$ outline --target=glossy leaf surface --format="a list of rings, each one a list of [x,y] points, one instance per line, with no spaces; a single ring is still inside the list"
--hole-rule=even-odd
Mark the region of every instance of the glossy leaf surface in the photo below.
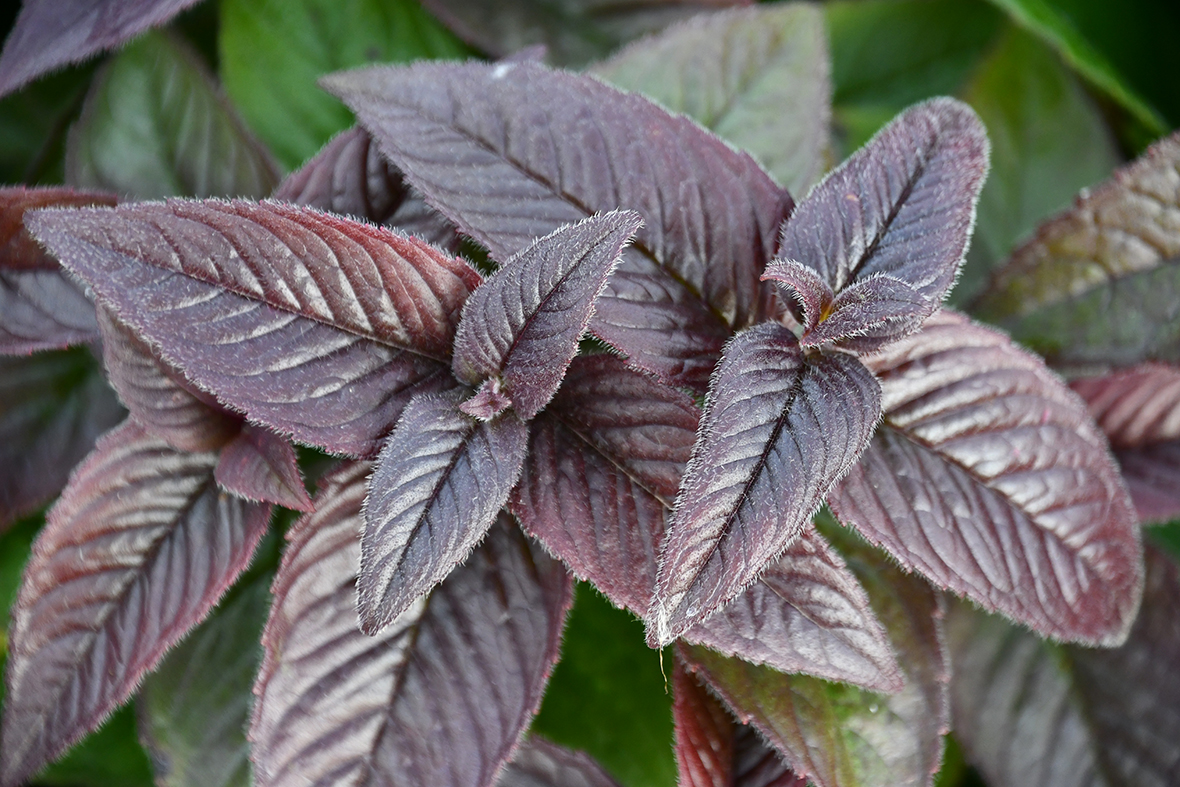
[[[651,38],[641,39],[604,62],[592,66],[591,72],[624,89],[642,93],[671,110],[685,114],[752,155],[793,194],[802,195],[822,174],[830,157],[830,63],[822,14],[818,7],[799,3],[773,7],[762,6],[698,15]]]
[[[449,348],[462,303],[480,279],[468,265],[422,242],[382,229],[306,209],[272,203],[174,201],[123,207],[110,211],[42,213],[36,218],[38,236],[74,271],[86,278],[121,320],[157,344],[162,356],[217,399],[282,433],[335,452],[373,456],[407,400],[416,392],[450,386]]]
[[[491,785],[539,704],[549,672],[557,658],[563,621],[570,601],[570,581],[561,566],[530,545],[517,530],[502,520],[470,558],[426,598],[418,600],[391,626],[370,637],[357,628],[354,608],[362,504],[369,466],[356,463],[334,475],[316,500],[317,511],[300,520],[288,534],[289,544],[273,589],[275,600],[264,638],[265,658],[255,690],[257,698],[251,732],[257,784],[263,787],[293,784],[328,785],[359,778],[424,786]]]
[[[497,787],[618,787],[617,783],[591,758],[586,753],[569,750],[534,735],[523,742],[500,776]]]
[[[414,186],[459,227],[502,260],[561,225],[605,210],[628,209],[638,211],[646,222],[597,303],[591,332],[629,356],[633,364],[702,391],[731,329],[749,324],[756,316],[762,290],[757,278],[773,251],[774,233],[790,201],[749,156],[737,152],[686,118],[671,115],[639,96],[624,94],[589,77],[550,70],[534,63],[471,64],[420,64],[406,69],[376,68],[331,76],[324,83],[348,104]]]
[[[220,486],[245,499],[271,503],[301,511],[311,511],[311,503],[298,467],[294,450],[290,443],[283,438],[263,428],[247,423],[235,438],[222,448],[214,474],[217,482]]]
[[[185,632],[201,621],[249,560],[268,523],[271,507],[238,500],[217,491],[212,478],[214,455],[179,453],[130,422],[107,434],[73,476],[36,543],[13,614],[6,679],[8,691],[4,712],[2,784],[16,785],[65,750],[127,698],[141,678]]]
[[[768,563],[780,555],[799,534],[832,485],[854,463],[870,437],[880,414],[880,390],[872,375],[856,358],[838,353],[804,357],[791,331],[767,322],[741,333],[730,343],[714,377],[706,403],[699,438],[678,495],[668,535],[662,547],[655,596],[648,617],[650,639],[664,645],[732,599],[753,582]]]
[[[1135,517],[1104,440],[1080,401],[1034,356],[1016,348],[1007,337],[946,310],[932,317],[922,330],[868,361],[883,386],[885,418],[864,456],[828,498],[835,513],[907,567],[991,610],[999,610],[1048,636],[1075,641],[1114,644],[1123,638],[1137,608],[1141,585],[1141,545]]]
[[[492,421],[478,421],[459,410],[462,391],[412,399],[380,454],[369,482],[369,496],[365,510],[365,531],[361,547],[361,566],[357,589],[361,627],[367,634],[375,634],[462,563],[495,520],[519,476],[527,448],[528,426],[510,411]]]
[[[463,315],[456,331],[452,369],[459,380],[473,386],[493,380],[521,419],[531,420],[549,401],[558,388],[593,313],[594,305],[628,240],[641,225],[641,218],[635,212],[611,212],[553,231],[505,262],[502,268],[472,294],[464,306]],[[477,415],[487,419],[499,411]]]

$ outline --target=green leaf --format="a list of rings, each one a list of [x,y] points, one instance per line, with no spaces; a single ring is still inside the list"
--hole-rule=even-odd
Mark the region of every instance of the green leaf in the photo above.
[[[590,70],[621,88],[643,93],[674,111],[684,113],[755,157],[794,194],[800,197],[830,164],[830,65],[822,14],[816,5],[790,2],[779,6],[763,6],[698,16],[630,46]]]
[[[661,673],[660,654],[645,647],[643,624],[627,612],[614,608],[588,584],[579,583],[574,606],[565,632],[562,657],[555,670],[532,730],[554,741],[590,753],[625,787],[671,787],[676,784],[676,766],[672,751],[673,733],[671,698]],[[671,659],[665,661],[670,676]]]
[[[843,132],[845,153],[860,147],[886,122],[908,105],[931,96],[957,93],[994,38],[1003,16],[981,0],[838,0],[824,6],[831,38],[833,80],[835,87],[834,112],[838,130]]]
[[[66,130],[71,119],[79,110],[94,68],[88,65],[68,69],[40,80],[0,100],[0,183],[50,184],[62,182]]]
[[[352,115],[341,103],[318,88],[316,82],[322,74],[374,62],[405,62],[425,58],[462,58],[471,51],[424,11],[416,0],[221,0],[221,75],[227,90],[251,126],[262,136],[285,167],[293,169],[316,152],[330,137],[352,124]]]
[[[151,771],[147,756],[137,741],[134,711],[130,705],[125,705],[114,713],[100,728],[81,742],[59,761],[48,767],[33,781],[37,785],[47,787],[153,787]]]
[[[1041,220],[1067,206],[1077,190],[1106,178],[1120,161],[1113,140],[1096,106],[1055,54],[1033,36],[1010,26],[962,93],[985,123],[992,146],[991,169],[979,202],[976,227],[968,260],[952,297],[954,302],[964,302],[981,289],[989,272],[1009,255],[1016,242],[1028,236]]]
[[[239,120],[196,55],[179,40],[163,33],[149,33],[121,52],[101,70],[92,85],[80,118],[71,130],[67,146],[66,174],[71,185],[107,189],[138,200],[170,196],[237,196],[258,198],[267,195],[279,181],[270,157]]]

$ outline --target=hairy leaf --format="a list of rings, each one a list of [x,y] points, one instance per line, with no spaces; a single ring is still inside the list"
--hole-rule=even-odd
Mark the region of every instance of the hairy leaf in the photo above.
[[[792,332],[776,323],[765,323],[739,334],[729,345],[712,381],[696,445],[678,496],[667,538],[662,546],[655,596],[648,614],[649,638],[662,646],[743,591],[798,536],[831,487],[856,460],[872,434],[881,410],[879,387],[870,372],[853,357],[837,353],[804,357]]]
[[[527,449],[528,426],[511,411],[491,421],[478,421],[458,410],[463,391],[415,398],[408,404],[379,457],[370,481],[361,551],[361,566],[357,589],[361,628],[370,635],[386,626],[463,561],[493,523],[518,479]]]
[[[511,762],[507,764],[496,787],[618,787],[617,783],[591,758],[583,752],[570,750],[536,736],[530,736],[517,750]]]
[[[6,529],[14,520],[44,505],[65,486],[72,468],[89,453],[100,434],[116,425],[125,415],[114,393],[104,381],[100,367],[86,348],[77,348],[17,358],[0,357],[0,530]]]
[[[145,679],[137,698],[140,734],[151,754],[158,787],[249,787],[253,784],[245,731],[250,717],[250,690],[260,662],[259,636],[266,618],[269,601],[268,582],[257,580],[242,588],[161,662],[160,666]]]
[[[653,37],[636,42],[609,59],[592,67],[591,72],[622,88],[640,92],[673,111],[682,112],[755,157],[794,194],[803,194],[820,177],[830,157],[831,88],[826,33],[820,8],[796,2],[775,7],[760,6],[696,16]]]
[[[553,231],[506,261],[501,269],[471,295],[464,306],[462,318],[456,330],[452,368],[458,380],[476,386],[491,380],[520,418],[530,421],[549,401],[558,388],[593,313],[595,301],[618,262],[622,250],[642,222],[638,214],[630,211],[605,213]],[[487,419],[497,414],[498,410],[468,413]]]
[[[296,460],[294,449],[288,441],[268,430],[251,424],[245,424],[235,438],[222,448],[214,474],[217,482],[221,487],[245,499],[273,503],[298,511],[311,511],[311,501],[307,494]]]
[[[834,490],[828,501],[839,518],[888,551],[903,565],[987,608],[1002,612],[1051,637],[1109,645],[1121,641],[1136,611],[1142,583],[1140,538],[1133,511],[1103,438],[1078,399],[1035,357],[1015,347],[1008,338],[946,310],[932,317],[921,331],[869,360],[881,383],[885,405],[885,420],[859,463]]]
[[[598,301],[590,331],[628,356],[633,364],[701,391],[731,331],[755,321],[762,291],[757,277],[773,252],[774,234],[791,202],[749,156],[737,152],[684,117],[671,115],[640,96],[622,93],[590,77],[547,69],[535,63],[463,64],[421,64],[408,68],[375,68],[329,77],[326,87],[343,98],[410,181],[438,209],[502,260],[563,224],[616,208],[637,210],[646,222]]]
[[[171,201],[106,210],[43,212],[30,219],[37,235],[65,264],[89,282],[120,319],[155,344],[164,360],[181,368],[187,377],[227,405],[280,432],[339,453],[372,456],[412,394],[452,386],[448,353],[461,306],[480,278],[470,266],[418,240],[309,209],[273,203]]]
[[[1180,275],[1180,133],[1158,142],[1140,158],[1093,191],[1084,191],[1070,210],[1041,226],[1033,239],[1016,250],[972,309],[979,315],[1008,329],[1015,339],[1035,348],[1058,365],[1128,366],[1143,360],[1180,361],[1180,322],[1176,318],[1177,282]]]
[[[876,274],[888,274],[910,285],[934,303],[940,302],[952,285],[969,242],[977,200],[988,165],[988,141],[983,126],[970,108],[952,99],[940,98],[921,103],[900,115],[851,158],[826,177],[797,208],[784,228],[778,251],[779,257],[813,267],[836,292]]]
[[[268,154],[246,129],[201,62],[178,38],[154,32],[124,50],[98,74],[90,89],[80,118],[70,131],[66,156],[66,179],[74,185],[106,189],[132,198],[149,199],[171,196],[237,196],[259,198],[267,195],[278,182],[276,170]]]
[[[272,195],[274,199],[291,202],[394,227],[452,251],[458,249],[459,239],[453,227],[425,204],[421,197],[413,193],[401,174],[379,152],[370,135],[360,127],[353,127],[332,138],[319,153],[281,183]]]
[[[549,672],[559,653],[561,630],[570,599],[569,576],[504,520],[494,526],[485,542],[428,597],[418,600],[393,624],[370,638],[357,629],[354,609],[361,512],[369,466],[357,462],[341,470],[326,483],[316,500],[316,512],[302,518],[288,534],[289,543],[273,589],[275,599],[263,641],[266,653],[255,689],[257,697],[250,735],[258,785],[331,785],[367,778],[377,782],[436,787],[491,785],[539,704]]]
[[[1145,522],[1165,522],[1180,517],[1180,368],[1161,364],[1145,364],[1101,377],[1076,379],[1070,385],[1086,402],[1088,409],[1111,444],[1140,519]]]
[[[807,781],[791,772],[781,756],[764,742],[754,728],[742,724],[736,732],[734,746],[734,787],[806,787]]]
[[[250,558],[269,521],[270,507],[238,500],[217,491],[212,477],[215,455],[178,452],[129,421],[106,435],[75,473],[37,540],[13,614],[7,669],[0,784],[17,785],[96,726],[133,691],[139,680],[185,632],[203,619]]]
[[[99,52],[117,47],[147,29],[161,25],[197,0],[50,0],[24,0],[21,12],[0,56],[0,95],[6,94],[44,74],[68,64],[85,59]]]

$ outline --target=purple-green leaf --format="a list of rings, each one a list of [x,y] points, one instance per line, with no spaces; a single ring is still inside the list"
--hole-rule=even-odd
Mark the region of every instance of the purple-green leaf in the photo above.
[[[490,421],[478,421],[459,410],[462,391],[417,397],[408,404],[378,458],[369,485],[357,591],[361,628],[372,635],[392,621],[465,559],[493,523],[518,479],[527,450],[528,426],[510,411]]]
[[[790,208],[790,199],[748,155],[739,153],[688,119],[672,115],[638,95],[622,93],[590,77],[550,70],[535,63],[463,64],[420,64],[406,68],[380,67],[328,76],[326,86],[346,101],[387,154],[431,204],[502,260],[560,226],[606,210],[627,209],[638,211],[646,223],[598,300],[590,331],[628,356],[633,364],[700,391],[732,330],[755,322],[764,292],[757,278],[774,251],[774,231]]]
[[[861,460],[833,492],[828,501],[841,520],[890,552],[902,565],[991,610],[998,610],[1048,636],[1082,642],[1114,644],[1122,640],[1137,608],[1142,582],[1142,549],[1135,515],[1105,441],[1081,402],[1039,359],[1017,348],[1006,336],[946,310],[931,318],[920,331],[867,361],[880,380],[885,406],[884,421]]]
[[[474,387],[492,379],[502,391],[507,403],[523,420],[530,420],[547,404],[557,390],[592,315],[595,302],[619,260],[623,248],[643,222],[638,214],[630,211],[605,213],[561,228],[541,238],[511,258],[467,300],[455,336],[452,365],[456,378]],[[472,414],[489,419],[499,411]]]
[[[341,784],[364,779],[420,787],[490,787],[538,707],[550,671],[559,654],[562,624],[572,598],[569,578],[565,571],[503,518],[469,559],[426,597],[416,601],[393,624],[369,638],[358,629],[354,612],[361,513],[370,466],[355,462],[331,476],[316,499],[316,512],[301,519],[288,534],[289,543],[273,588],[274,602],[264,637],[265,657],[255,689],[257,698],[250,734],[258,787]]]
[[[384,229],[281,203],[169,201],[101,210],[42,212],[29,219],[38,237],[71,269],[87,280],[118,318],[150,341],[165,361],[180,368],[186,377],[227,405],[284,434],[334,452],[372,456],[412,394],[454,386],[449,369],[450,347],[461,306],[481,279],[469,265],[425,243]]]
[[[617,783],[587,753],[566,749],[534,735],[525,740],[517,750],[513,758],[505,767],[496,787],[618,787]]]
[[[880,390],[871,373],[853,357],[840,353],[804,355],[792,333],[780,324],[765,323],[739,334],[729,345],[713,377],[696,445],[678,496],[668,534],[662,546],[655,596],[648,614],[648,639],[663,646],[737,596],[797,538],[833,484],[848,471],[868,442],[881,412]]]
[[[970,238],[978,195],[988,166],[988,141],[982,124],[969,107],[953,99],[941,98],[924,102],[901,114],[847,161],[821,181],[798,206],[784,227],[777,256],[814,268],[836,293],[875,274],[887,274],[905,282],[937,305],[953,283]]]
[[[269,521],[270,506],[241,501],[218,491],[213,480],[215,454],[180,453],[129,421],[106,435],[75,473],[37,540],[13,613],[6,678],[8,688],[0,747],[0,785],[18,785],[92,729],[131,694],[140,679],[184,633],[201,621],[248,562]]]
[[[311,511],[311,504],[298,467],[294,449],[288,441],[264,428],[246,423],[235,438],[221,449],[214,475],[217,482],[222,488],[248,500],[272,503],[300,511]]]

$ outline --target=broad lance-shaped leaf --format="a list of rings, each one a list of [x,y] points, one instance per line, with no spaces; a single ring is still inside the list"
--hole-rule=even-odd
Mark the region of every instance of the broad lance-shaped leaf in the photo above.
[[[562,225],[606,210],[627,209],[639,212],[645,223],[597,302],[590,331],[628,356],[633,364],[702,391],[731,331],[755,322],[764,291],[757,278],[774,251],[774,233],[791,206],[790,199],[748,155],[739,153],[685,117],[672,115],[638,95],[622,93],[593,78],[549,69],[534,63],[464,64],[420,64],[406,68],[373,68],[326,77],[327,88],[344,99],[387,154],[428,201],[502,261]]]
[[[1128,366],[1145,360],[1180,361],[1180,320],[1176,320],[1180,257],[1180,134],[1174,134],[1153,145],[1143,156],[1091,191],[1083,191],[1071,209],[1041,226],[1033,239],[1015,251],[1005,266],[997,271],[987,291],[971,306],[974,314],[1004,327],[1019,341],[1035,349],[1056,365],[1087,368]]]
[[[119,319],[150,340],[165,361],[180,368],[189,379],[223,403],[284,434],[337,453],[372,456],[413,393],[450,387],[449,352],[461,305],[481,279],[468,264],[416,239],[310,209],[275,203],[170,201],[125,206],[111,210],[41,212],[27,219],[39,239],[72,270],[88,282]]]
[[[275,600],[263,639],[265,657],[255,689],[257,698],[250,733],[258,787],[372,782],[427,787],[490,787],[539,705],[550,670],[558,658],[562,627],[571,599],[571,581],[560,565],[530,543],[503,517],[478,549],[428,596],[418,599],[391,625],[370,638],[356,628],[355,597],[361,513],[370,466],[356,462],[332,476],[316,499],[316,511],[294,525],[273,590]]]
[[[245,499],[273,503],[298,511],[311,511],[311,503],[298,467],[294,449],[288,441],[264,428],[246,423],[237,436],[222,448],[214,475],[217,482],[221,487]]]
[[[171,196],[264,198],[280,179],[271,157],[239,119],[198,56],[176,37],[152,32],[122,51],[95,77],[79,119],[70,130],[66,153],[66,178],[72,185],[104,188],[135,199],[153,199]]]
[[[55,259],[48,255],[25,230],[23,223],[26,212],[43,207],[59,206],[114,205],[113,195],[97,192],[88,192],[59,187],[32,188],[15,186],[0,188],[0,354],[21,355],[95,341],[98,333],[93,305],[75,282],[64,275]]]
[[[478,396],[463,405],[464,412],[486,420],[510,406],[523,420],[531,420],[549,401],[558,388],[593,313],[594,305],[627,242],[643,222],[635,211],[609,212],[553,231],[506,261],[501,269],[473,293],[464,306],[455,337],[452,365],[456,378],[470,385],[482,386]]]
[[[65,0],[25,0],[16,24],[5,43],[3,53],[0,57],[0,95],[6,94],[46,73],[120,45],[144,30],[161,25],[198,0]]]
[[[880,390],[871,373],[854,357],[840,353],[804,355],[792,333],[784,326],[768,322],[742,332],[728,346],[710,387],[698,439],[677,499],[667,537],[662,545],[655,596],[648,614],[649,640],[663,646],[739,594],[796,539],[833,484],[846,473],[866,446],[881,413]]]
[[[184,633],[201,621],[248,562],[269,521],[270,507],[237,499],[218,491],[213,480],[215,454],[179,453],[130,421],[101,438],[95,450],[76,471],[35,544],[13,612],[6,680],[8,686],[0,745],[0,785],[18,785],[92,729],[131,694],[140,679]]]
[[[924,102],[901,114],[852,157],[822,180],[798,206],[785,226],[777,254],[781,259],[798,262],[815,269],[836,293],[874,274],[888,274],[910,285],[935,304],[940,302],[952,285],[970,238],[977,200],[988,165],[988,140],[982,124],[969,107],[953,99],[941,98]]]
[[[592,67],[591,72],[622,88],[644,94],[673,111],[682,112],[755,157],[794,194],[804,194],[825,170],[830,154],[831,95],[830,62],[822,10],[799,2],[775,7],[762,6],[695,16],[652,37],[637,41],[609,59]]]
[[[1142,584],[1142,550],[1135,515],[1105,441],[1082,402],[1034,356],[1017,348],[1007,337],[952,312],[944,311],[929,319],[921,331],[868,360],[883,389],[885,419],[861,460],[827,499],[836,515],[909,568],[991,610],[997,610],[1051,637],[1082,642],[1113,644],[1121,641],[1136,612]]]
[[[645,616],[655,586],[657,559],[664,534],[666,508],[670,508],[697,433],[699,411],[690,396],[631,369],[610,354],[576,359],[555,399],[533,423],[528,459],[510,505],[526,530],[617,605]],[[807,528],[743,595],[682,635],[689,641],[784,671],[797,671],[883,690],[898,688],[897,667],[885,634],[875,619],[863,590],[838,557],[812,528]]]
[[[1180,516],[1180,368],[1161,364],[1145,364],[1105,376],[1073,380],[1069,385],[1085,400],[1090,412],[1110,442],[1139,517],[1142,522],[1167,522]]]
[[[379,631],[461,563],[494,522],[518,478],[527,449],[528,426],[510,411],[491,421],[480,421],[459,411],[463,390],[442,394],[416,397],[408,404],[378,458],[369,485],[370,494],[365,509],[360,574],[357,585],[361,629],[370,635]]]
[[[505,767],[496,787],[618,787],[617,783],[593,759],[583,752],[566,749],[537,736],[532,735],[522,743],[511,760]]]

